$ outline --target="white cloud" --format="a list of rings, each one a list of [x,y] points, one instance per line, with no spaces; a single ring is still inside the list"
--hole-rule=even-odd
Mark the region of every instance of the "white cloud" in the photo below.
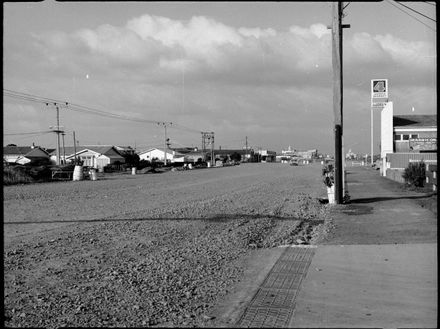
[[[100,55],[124,62],[136,62],[136,63],[149,60],[154,56],[157,51],[157,45],[155,45],[151,42],[145,42],[135,33],[127,29],[119,28],[109,25],[102,25],[94,31],[87,29],[80,30],[73,34],[72,38],[84,43],[92,54],[96,54]]]
[[[309,39],[313,37],[320,38],[325,35],[330,35],[330,31],[325,25],[321,24],[313,24],[309,28],[305,28],[297,26],[291,26],[289,29],[290,33],[303,38]]]
[[[246,37],[253,37],[258,39],[262,37],[271,37],[276,36],[277,32],[274,29],[270,28],[266,29],[256,28],[250,28],[242,27],[238,29],[238,32],[242,35]]]
[[[384,49],[381,44],[367,33],[356,33],[352,38],[352,39],[345,43],[347,48],[347,60],[355,62],[379,62],[384,60],[389,56]]]
[[[222,54],[221,47],[240,47],[242,43],[242,36],[232,28],[218,22],[212,19],[200,16],[193,17],[188,22],[174,21],[168,18],[148,15],[144,15],[139,18],[132,19],[126,24],[127,29],[134,31],[144,40],[152,39],[162,43],[167,48],[178,47],[183,49],[185,53],[180,55],[198,59],[215,67],[215,61],[219,60]]]
[[[395,61],[404,65],[413,66],[417,66],[424,69],[432,68],[436,62],[436,52],[433,46],[425,42],[410,42],[394,37],[388,34],[384,36],[379,35],[374,38],[381,46],[393,59]]]
[[[34,35],[31,41],[5,47],[5,83],[9,88],[54,98],[73,97],[76,102],[112,112],[138,113],[139,117],[164,121],[175,121],[190,127],[220,131],[229,127],[230,133],[243,127],[259,126],[276,128],[281,125],[286,129],[290,124],[325,126],[332,121],[332,67],[330,30],[323,24],[314,24],[307,27],[293,26],[287,31],[277,31],[271,28],[247,27],[235,28],[206,17],[196,16],[186,21],[148,15],[132,19],[122,26],[102,25],[95,29],[80,29],[72,33],[50,32]],[[400,99],[406,90],[417,90],[426,98],[432,97],[433,89],[418,89],[428,84],[435,85],[435,49],[427,43],[402,40],[389,35],[372,35],[360,32],[346,35],[344,42],[344,93],[348,123],[351,115],[359,114],[364,105],[369,106],[369,81],[373,78],[383,77],[389,79],[393,94]],[[417,108],[423,108],[422,98],[417,98]],[[429,109],[435,108],[435,102],[431,99],[428,103]],[[279,122],[281,116],[292,121]],[[10,117],[14,121],[20,118]]]

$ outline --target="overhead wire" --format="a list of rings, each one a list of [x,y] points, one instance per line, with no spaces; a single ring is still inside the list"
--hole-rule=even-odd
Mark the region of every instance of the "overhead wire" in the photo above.
[[[156,120],[151,120],[126,116],[109,112],[86,106],[78,104],[66,102],[50,98],[43,97],[20,92],[14,91],[7,89],[3,89],[3,95],[18,99],[45,104],[47,105],[51,104],[66,107],[71,110],[74,111],[91,114],[116,119],[129,121],[156,124],[161,123]],[[191,132],[195,132],[200,133],[201,131],[178,124],[172,124],[178,129],[184,129]]]
[[[398,1],[396,1],[397,3],[406,8],[409,9],[414,12],[434,22],[435,22],[437,21],[425,15],[414,9],[410,7],[405,5]]]
[[[400,10],[409,16],[415,19],[428,28],[435,32],[436,32],[436,30],[432,28],[417,18],[410,14],[404,10],[395,5],[389,0],[384,0],[388,3],[396,8]]]
[[[38,132],[34,132],[18,133],[4,133],[3,135],[7,136],[20,135],[33,135],[38,134],[42,135],[45,134],[54,132],[52,131],[40,131]]]

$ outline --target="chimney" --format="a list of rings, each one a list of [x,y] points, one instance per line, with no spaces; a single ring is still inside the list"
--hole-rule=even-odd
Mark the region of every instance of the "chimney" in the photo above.
[[[32,149],[36,148],[35,147],[35,145],[33,141],[31,148]]]

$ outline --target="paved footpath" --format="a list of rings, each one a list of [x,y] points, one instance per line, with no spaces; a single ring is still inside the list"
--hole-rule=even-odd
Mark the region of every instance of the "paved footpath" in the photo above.
[[[308,328],[437,328],[438,297],[437,274],[437,219],[434,213],[421,207],[416,201],[427,195],[402,190],[399,184],[379,176],[378,172],[366,167],[347,168],[347,188],[351,198],[351,204],[332,206],[332,216],[335,227],[325,241],[316,246],[278,248],[257,254],[260,259],[249,259],[251,272],[247,273],[248,277],[217,312],[218,320],[216,326]]]

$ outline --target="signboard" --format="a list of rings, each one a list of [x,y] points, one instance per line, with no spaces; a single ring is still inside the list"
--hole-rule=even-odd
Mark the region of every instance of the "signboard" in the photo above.
[[[412,139],[409,139],[409,142],[410,150],[414,151],[418,151],[422,150],[424,151],[433,150],[431,151],[437,150],[437,138],[416,138]]]
[[[386,106],[387,102],[372,102],[371,105],[371,107],[376,108],[382,109]]]
[[[388,79],[374,79],[372,80],[371,81],[371,98],[388,98]]]

